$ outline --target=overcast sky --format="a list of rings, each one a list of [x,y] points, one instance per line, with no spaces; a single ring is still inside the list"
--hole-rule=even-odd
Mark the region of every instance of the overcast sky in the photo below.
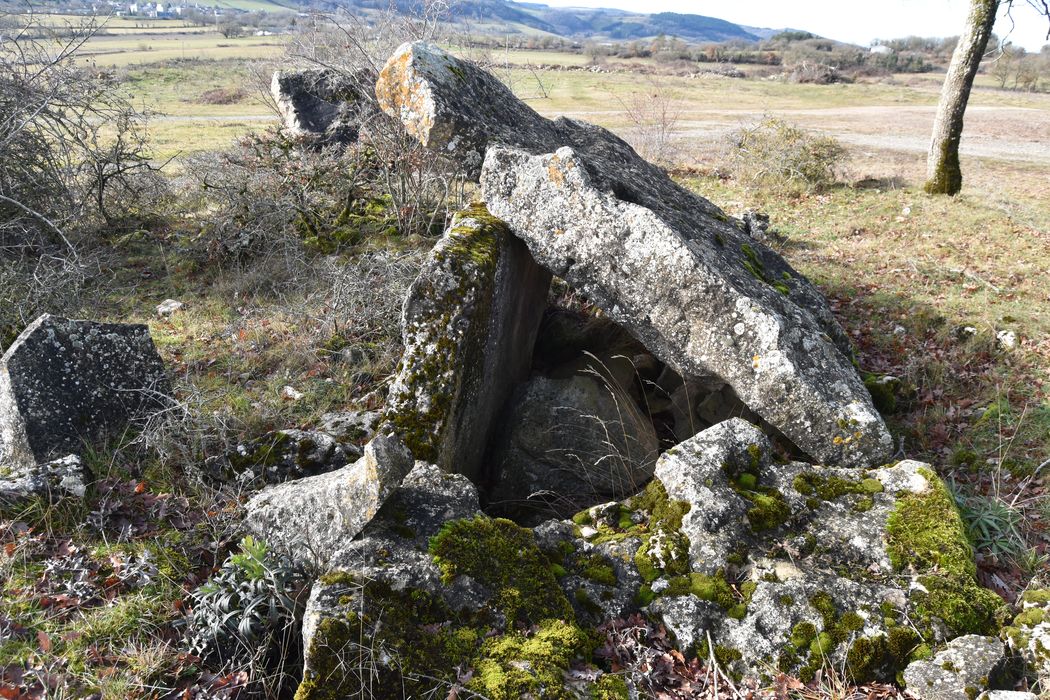
[[[959,34],[966,17],[969,0],[736,0],[730,2],[711,0],[537,0],[553,6],[610,7],[649,13],[667,11],[706,15],[752,26],[775,28],[787,27],[806,30],[835,39],[866,45],[876,38],[887,39],[911,35],[930,36],[949,36]],[[1048,42],[1046,38],[1050,20],[1040,16],[1023,0],[1015,0],[1014,19],[1016,25],[1010,35],[1011,42],[1036,52]],[[995,29],[1001,37],[1010,31],[1010,21],[1001,17]]]

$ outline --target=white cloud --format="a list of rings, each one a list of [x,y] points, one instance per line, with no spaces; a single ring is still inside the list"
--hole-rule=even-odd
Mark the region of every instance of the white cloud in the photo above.
[[[837,39],[867,46],[873,39],[892,39],[911,35],[930,36],[949,36],[959,34],[964,23],[969,4],[968,0],[882,0],[878,2],[844,2],[840,0],[808,0],[792,2],[781,0],[738,0],[728,4],[721,0],[540,0],[554,6],[613,7],[639,12],[669,11],[713,16],[746,25],[775,28],[787,27],[806,30]],[[1012,42],[1037,52],[1045,43],[1050,20],[1042,17],[1023,0],[1016,0],[1014,12],[1015,26],[1009,37]],[[1001,37],[1011,31],[1010,21],[1001,17],[995,29]]]

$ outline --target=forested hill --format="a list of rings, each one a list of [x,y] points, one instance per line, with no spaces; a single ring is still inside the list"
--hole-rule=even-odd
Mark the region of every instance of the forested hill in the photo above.
[[[768,35],[770,31],[741,26],[721,19],[699,15],[666,12],[653,14],[644,14],[606,8],[557,8],[538,3],[515,2],[511,0],[465,0],[454,5],[452,20],[489,25],[506,24],[508,28],[527,29],[567,37],[593,39],[626,40],[654,37],[663,34],[691,41],[726,41],[733,40],[756,41]],[[341,0],[339,5],[372,9],[385,9],[390,6],[387,0]],[[396,0],[397,10],[414,14],[418,12],[418,0]],[[309,4],[324,6],[332,3],[322,1]]]

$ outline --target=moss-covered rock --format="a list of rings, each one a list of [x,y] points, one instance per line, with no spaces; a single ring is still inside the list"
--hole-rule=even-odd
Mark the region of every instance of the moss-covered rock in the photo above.
[[[1024,592],[1019,601],[1021,610],[1011,623],[1002,630],[1001,636],[1011,650],[1020,656],[1026,664],[1029,675],[1040,682],[1042,689],[1047,690],[1046,685],[1050,680],[1050,589],[1035,589]]]
[[[929,468],[923,468],[918,472],[928,483],[922,491],[901,496],[887,522],[887,550],[896,570],[914,575],[921,586],[912,597],[918,620],[928,626],[935,621],[943,622],[953,634],[994,634],[1006,622],[1008,611],[1001,598],[977,584],[973,548],[967,537],[965,527],[954,500],[944,484]]]
[[[546,559],[538,548],[530,530],[521,527],[508,520],[480,516],[472,519],[449,522],[431,541],[430,550],[447,583],[459,576],[468,576],[492,591],[492,601],[496,609],[510,621],[534,624],[545,618],[573,619],[573,613]]]
[[[477,204],[455,215],[448,230],[431,252],[409,292],[404,308],[402,333],[405,349],[389,393],[383,421],[401,435],[416,457],[480,481],[483,458],[497,414],[515,385],[527,376],[531,360],[531,351],[543,312],[551,275],[539,267],[503,222],[489,214],[483,204]]]

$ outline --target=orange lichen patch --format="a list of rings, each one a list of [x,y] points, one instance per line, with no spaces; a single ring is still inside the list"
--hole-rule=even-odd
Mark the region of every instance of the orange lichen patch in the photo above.
[[[427,100],[425,83],[417,79],[412,65],[413,53],[408,50],[391,58],[380,73],[376,87],[376,97],[381,108],[388,114],[401,120],[408,132],[426,146],[433,126],[433,114],[426,108]]]

